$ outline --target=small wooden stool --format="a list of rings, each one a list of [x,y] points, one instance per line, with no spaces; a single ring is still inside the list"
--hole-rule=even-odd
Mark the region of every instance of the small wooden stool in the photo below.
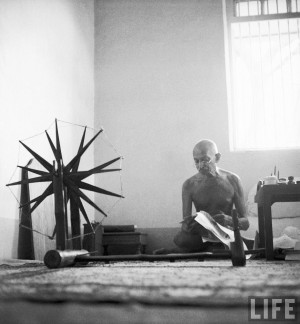
[[[147,234],[139,232],[116,232],[112,233],[103,233],[102,242],[102,243],[104,250],[104,255],[108,255],[108,247],[111,246],[119,246],[121,247],[136,246],[136,254],[144,254],[145,252],[147,241]]]

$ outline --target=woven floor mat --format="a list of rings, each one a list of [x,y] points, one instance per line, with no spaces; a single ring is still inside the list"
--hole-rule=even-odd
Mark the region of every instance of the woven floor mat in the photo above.
[[[87,266],[58,269],[48,269],[41,263],[0,264],[0,301],[9,300],[28,300],[42,302],[75,301],[84,302],[105,302],[122,303],[137,302],[146,304],[165,305],[176,305],[235,306],[247,306],[249,296],[294,296],[300,298],[300,263],[283,261],[269,262],[262,260],[249,260],[245,267],[232,267],[231,261],[211,261],[202,262],[194,261],[170,262],[122,262],[106,264],[100,264],[92,263]]]

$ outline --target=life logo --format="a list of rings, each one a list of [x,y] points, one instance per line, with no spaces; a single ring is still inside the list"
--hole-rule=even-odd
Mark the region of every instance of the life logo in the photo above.
[[[291,322],[297,320],[297,307],[299,307],[296,297],[253,297],[248,297],[248,317],[249,321],[278,321]]]

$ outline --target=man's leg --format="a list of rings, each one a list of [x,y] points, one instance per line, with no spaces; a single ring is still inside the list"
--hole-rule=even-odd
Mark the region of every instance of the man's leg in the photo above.
[[[188,233],[183,231],[179,231],[175,236],[174,238],[174,242],[177,246],[175,248],[169,249],[162,248],[154,251],[153,254],[160,254],[181,253],[191,253],[202,252],[206,251],[210,248],[211,244],[211,242],[203,242],[203,241],[200,235]]]
[[[203,251],[207,248],[207,244],[203,242],[201,235],[189,233],[181,230],[176,234],[174,238],[174,242],[178,248],[179,248],[186,251],[187,252],[198,252]]]
[[[208,237],[210,232],[193,219],[195,218],[191,216],[192,217],[187,217],[181,222],[182,224],[181,230],[176,234],[173,241],[176,245],[176,247],[172,249],[167,249],[163,248],[153,251],[153,254],[159,254],[182,253],[190,253],[211,251],[214,249],[220,249],[224,248],[224,244],[220,242],[214,243],[216,242],[203,242],[202,237]]]

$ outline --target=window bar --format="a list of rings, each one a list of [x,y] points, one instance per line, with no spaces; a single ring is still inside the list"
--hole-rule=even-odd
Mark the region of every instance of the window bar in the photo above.
[[[240,0],[238,0],[237,3],[237,8],[238,16],[240,17],[241,16],[240,11]]]
[[[292,11],[292,9],[291,0],[286,0],[287,13],[291,13]]]
[[[237,125],[238,117],[238,112],[236,99],[236,95],[234,93],[234,102],[233,100],[234,106],[234,113],[232,116],[233,125]],[[233,37],[239,40],[239,50],[241,47],[241,24],[238,24],[238,32],[239,34],[237,36],[237,30],[235,27],[235,32],[233,35]],[[233,144],[235,148],[237,147],[238,131],[237,127],[235,127],[234,130],[235,133],[233,139]],[[237,80],[237,70],[235,65],[234,74],[234,84],[236,84]],[[233,49],[233,54],[234,52],[236,56],[237,48],[236,50],[237,44],[237,42],[233,42],[235,45]],[[235,88],[234,86],[233,91],[236,92],[236,87]]]
[[[288,28],[288,36],[289,50],[290,66],[290,78],[292,82],[292,86],[294,84],[294,80],[292,62],[291,44],[290,31],[290,19],[287,20]]]
[[[291,41],[290,36],[291,34],[295,35],[295,33],[298,37],[297,42],[299,46],[300,39],[299,34],[299,26],[298,24],[299,20],[298,18],[296,19],[297,23],[298,33],[294,32],[294,28],[292,26],[292,31],[290,34],[290,25],[288,25],[289,37],[290,62],[291,73],[290,77],[291,81],[292,94],[294,101],[293,111],[291,111],[292,118],[297,118],[297,114],[295,111],[296,107],[296,103],[297,99],[299,105],[300,99],[299,90],[297,93],[297,83],[298,85],[298,90],[299,88],[299,75],[296,70],[296,73],[294,69],[295,67],[295,60],[294,61],[293,58],[291,51],[292,50],[291,48],[293,44]],[[293,57],[295,58],[295,56],[299,59],[300,50],[298,56],[297,54]],[[299,138],[299,135],[297,137],[297,132],[295,132],[295,138]],[[298,112],[298,121],[299,119],[299,110]],[[298,134],[299,134],[299,130],[298,129]],[[294,116],[293,112],[295,112]],[[288,24],[290,21],[289,19]],[[298,78],[297,79],[297,74],[298,76]]]
[[[266,8],[267,6],[267,14],[269,14],[269,0],[266,0],[267,4]]]
[[[259,46],[260,64],[261,82],[261,89],[262,99],[263,117],[264,122],[263,125],[263,129],[266,129],[266,127],[265,127],[268,121],[268,119],[266,115],[265,101],[264,88],[264,81],[263,64],[262,49],[261,30],[261,22],[256,22],[258,23],[259,41]]]
[[[297,31],[298,39],[299,55],[300,57],[300,30],[299,25],[300,19],[298,18],[296,19],[297,23]]]
[[[288,35],[288,40],[289,58],[289,62],[290,72],[287,76],[286,74],[286,78],[288,78],[288,83],[286,83],[285,87],[287,94],[288,99],[290,99],[290,94],[291,88],[290,90],[291,84],[293,88],[293,80],[292,63],[291,49],[290,36],[290,32],[289,19],[287,19],[287,25],[288,29],[287,33]],[[289,103],[288,108],[290,108],[290,104]]]
[[[297,23],[297,31],[298,37],[299,51],[300,53],[300,34],[299,21],[300,19],[298,18],[296,19]]]
[[[268,31],[269,47],[269,51],[271,66],[272,87],[272,105],[274,109],[275,107],[275,102],[274,93],[276,93],[274,90],[274,65],[272,49],[271,30],[270,25],[270,21],[268,21]],[[276,118],[275,116],[275,119],[273,123],[273,133],[275,137],[275,143],[278,143],[278,132],[274,131],[275,130],[277,125]],[[276,110],[275,108],[274,110]]]
[[[249,21],[247,25],[248,27],[248,40],[250,48],[250,66],[252,70],[252,54],[251,56],[252,50],[252,43],[251,34],[250,23]],[[252,100],[250,108],[251,112],[251,115],[248,117],[250,117],[252,121],[255,115],[256,115],[253,111],[254,101],[253,96],[251,96]],[[256,137],[254,140],[256,141]],[[251,83],[250,86],[251,88]]]
[[[297,28],[298,38],[299,52],[299,57],[300,55],[300,31],[299,24],[300,20],[298,17],[297,19]],[[298,103],[300,99],[299,93],[298,94]],[[298,115],[299,117],[299,113],[298,111]],[[298,129],[298,133],[299,135],[299,131]]]
[[[261,15],[265,15],[265,1],[267,0],[260,0],[261,8]]]
[[[285,98],[286,97],[285,94],[284,81],[282,65],[283,61],[282,52],[282,42],[280,30],[280,21],[278,20],[277,19],[278,31],[279,48],[280,50],[280,64],[281,78],[281,82],[282,88],[281,86],[282,91],[283,105],[284,105],[286,101]],[[284,116],[283,114],[282,119]]]
[[[300,11],[300,0],[233,0],[233,4],[232,9],[233,13],[233,17],[247,17],[256,16],[277,15],[281,15],[299,13]],[[256,11],[255,13],[255,1],[256,3]]]
[[[242,39],[241,24],[238,24],[239,28],[239,52],[241,52],[242,44]],[[236,131],[234,142],[236,147],[236,139],[238,138],[238,134],[237,131],[239,130],[236,130]],[[235,73],[235,80],[238,78],[236,77],[238,73],[237,72],[236,70]],[[237,116],[239,114],[235,113],[235,118],[236,120]],[[237,125],[237,123],[235,119],[235,125]],[[235,112],[237,108],[238,107],[235,107]]]
[[[249,32],[250,51],[250,64],[251,72],[253,69],[253,54],[252,56],[253,45],[252,41],[253,41],[251,26],[251,22],[249,20],[248,24]],[[254,96],[252,94],[252,102],[251,104],[252,108],[251,110],[253,111],[253,108],[255,108]],[[258,143],[259,139],[257,137],[257,132],[255,132],[255,146]],[[255,119],[255,116],[260,116],[256,113],[258,112],[256,110],[254,115],[252,112],[251,119]],[[253,87],[251,90],[253,91]]]
[[[234,1],[233,11],[233,15],[234,17],[238,17],[237,11],[239,11],[237,9],[238,5],[238,1]]]

